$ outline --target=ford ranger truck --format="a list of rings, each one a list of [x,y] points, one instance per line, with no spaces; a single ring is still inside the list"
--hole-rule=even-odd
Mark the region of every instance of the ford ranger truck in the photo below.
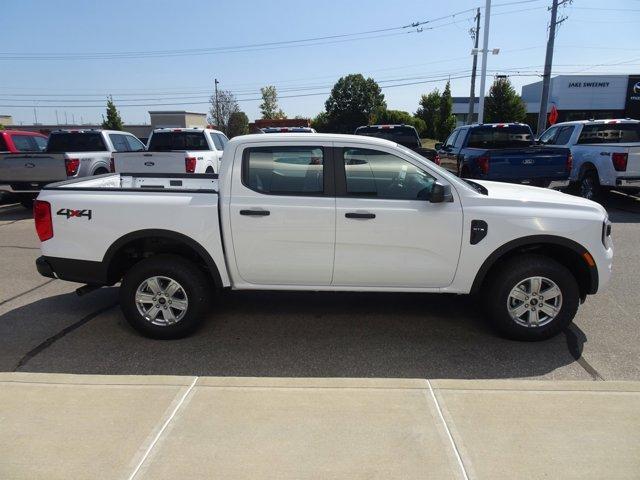
[[[559,123],[549,128],[540,136],[539,143],[543,144],[570,148],[573,156],[573,166],[570,176],[572,191],[585,198],[596,199],[607,189],[614,189],[634,194],[640,192],[640,121],[627,119],[612,119],[608,120],[590,120]]]
[[[613,252],[611,228],[605,209],[595,202],[549,189],[480,180],[461,179],[411,150],[389,141],[365,136],[293,133],[237,136],[226,145],[220,174],[115,174],[45,185],[34,206],[36,230],[41,241],[42,256],[37,259],[37,269],[43,276],[87,284],[85,290],[120,283],[120,305],[128,322],[142,334],[158,338],[177,338],[195,331],[219,289],[391,292],[478,294],[489,320],[504,336],[524,340],[541,340],[559,333],[572,321],[580,304],[610,281]]]
[[[25,208],[31,208],[33,199],[44,185],[63,180],[109,173],[112,152],[144,150],[144,145],[132,134],[120,131],[98,130],[59,130],[51,133],[43,153],[27,153],[7,155],[0,155],[0,190],[16,194]]]
[[[527,124],[507,124],[492,124],[470,125],[456,128],[443,144],[436,144],[441,163],[446,168],[464,178],[498,181],[554,188],[568,187],[569,183],[569,176],[572,166],[572,158],[570,149],[559,147],[545,147],[536,145],[531,129]]]
[[[207,128],[161,128],[153,131],[149,140],[147,151],[132,153],[117,153],[113,155],[114,172],[144,173],[218,173],[223,151],[228,139],[222,132]]]

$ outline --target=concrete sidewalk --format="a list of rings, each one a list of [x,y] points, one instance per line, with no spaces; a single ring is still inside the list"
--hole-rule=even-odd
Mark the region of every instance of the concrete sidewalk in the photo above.
[[[285,479],[369,479],[458,478],[501,479],[640,478],[640,382],[573,382],[353,379],[215,378],[134,376],[85,376],[46,374],[0,373],[0,478],[5,479]]]

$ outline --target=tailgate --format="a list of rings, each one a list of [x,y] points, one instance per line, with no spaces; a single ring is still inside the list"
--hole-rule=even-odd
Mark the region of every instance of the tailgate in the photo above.
[[[185,152],[138,152],[136,153],[114,153],[114,164],[116,172],[133,173],[185,173]]]
[[[640,145],[636,145],[628,147],[627,167],[625,172],[617,172],[619,176],[627,176],[640,177]]]
[[[9,184],[23,182],[51,182],[67,179],[64,157],[64,154],[9,154],[0,157],[0,183]]]
[[[488,150],[490,158],[490,176],[495,179],[514,180],[524,181],[542,179],[566,179],[569,173],[567,169],[567,158],[569,154],[569,150],[565,148],[531,147],[527,148]]]

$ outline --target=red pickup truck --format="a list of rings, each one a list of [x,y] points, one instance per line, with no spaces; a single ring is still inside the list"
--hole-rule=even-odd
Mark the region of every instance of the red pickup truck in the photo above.
[[[41,134],[36,132],[13,130],[0,130],[0,152],[18,153],[27,152],[41,152],[45,150],[47,142],[47,136]]]

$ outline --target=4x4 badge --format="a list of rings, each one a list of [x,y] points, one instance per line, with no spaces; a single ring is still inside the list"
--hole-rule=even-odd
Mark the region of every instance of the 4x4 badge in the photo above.
[[[81,218],[82,217],[87,217],[88,220],[91,220],[92,216],[92,210],[88,209],[79,210],[75,209],[68,209],[61,208],[63,209],[58,210],[56,214],[61,216],[65,216],[68,219],[75,217]]]

